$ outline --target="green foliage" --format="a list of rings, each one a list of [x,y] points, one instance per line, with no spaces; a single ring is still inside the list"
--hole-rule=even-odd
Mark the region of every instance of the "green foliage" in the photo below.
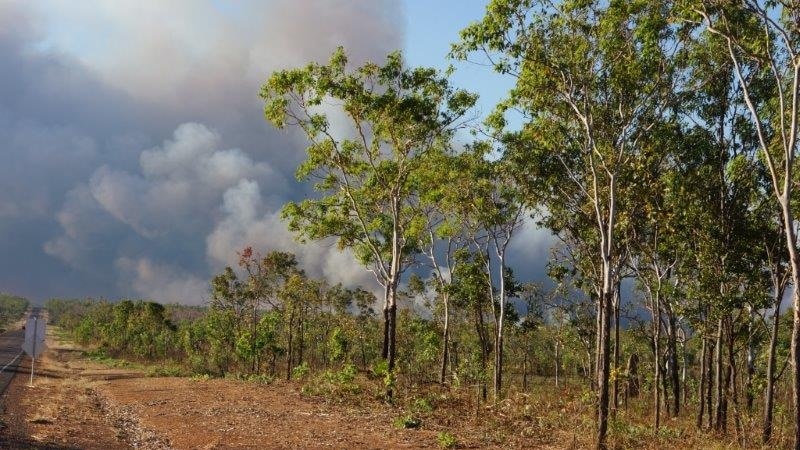
[[[305,379],[309,372],[309,367],[307,362],[303,362],[303,363],[297,366],[292,369],[292,380],[301,380]]]
[[[20,319],[29,306],[28,300],[22,297],[5,294],[0,293],[0,328],[4,327],[13,322]]]
[[[309,143],[296,178],[313,184],[316,195],[285,205],[281,214],[301,241],[332,238],[340,249],[348,249],[386,289],[385,305],[401,306],[385,337],[372,292],[310,277],[291,253],[242,250],[238,267],[228,267],[211,280],[209,307],[189,309],[143,301],[49,300],[50,318],[78,342],[95,349],[87,356],[113,366],[129,360],[165,362],[157,375],[193,373],[264,382],[283,376],[304,382],[304,392],[339,400],[363,393],[357,370],[371,371],[373,387],[418,389],[442,378],[444,389],[478,390],[478,401],[484,401],[492,361],[507,360],[506,384],[529,391],[532,378],[558,375],[570,381],[575,409],[592,412],[597,408],[598,312],[624,277],[636,277],[631,297],[623,287],[622,331],[614,346],[621,351],[621,365],[607,371],[612,381],[640,383],[642,390],[678,398],[680,382],[697,392],[700,344],[720,340],[715,346],[719,395],[761,395],[766,388],[768,359],[776,360],[783,396],[791,354],[792,314],[770,317],[787,287],[798,197],[796,95],[800,8],[793,2],[521,0],[490,0],[484,18],[464,28],[451,56],[462,59],[482,58],[494,71],[514,79],[514,85],[480,130],[485,140],[455,146],[454,141],[477,97],[452,85],[448,73],[407,66],[399,52],[354,68],[341,47],[325,62],[272,73],[261,89],[265,118],[278,128],[298,127]],[[527,214],[558,237],[546,267],[556,286],[552,293],[514,278],[525,271],[506,266],[505,247]],[[614,446],[646,447],[683,438],[671,422],[655,431],[637,422],[644,394],[608,423]],[[430,400],[421,396],[394,425],[414,429],[434,411]],[[735,419],[737,438],[751,442],[743,429],[757,417],[735,398],[726,413]],[[24,299],[0,295],[0,325],[20,316],[28,305]],[[379,343],[396,338],[399,351],[385,360]],[[457,446],[455,436],[443,431],[436,438],[444,448]],[[766,346],[773,323],[780,324],[775,352]],[[788,403],[775,405],[776,419],[789,423]],[[623,361],[637,354],[640,373],[628,373]],[[746,371],[750,349],[756,357],[752,374]],[[687,380],[678,381],[678,369],[686,369]],[[661,366],[663,387],[655,384]],[[512,402],[494,405],[500,412]]]
[[[425,414],[433,412],[433,407],[431,403],[427,398],[421,397],[422,398],[417,398],[412,401],[411,407],[412,411],[418,414]]]
[[[436,380],[436,362],[440,358],[441,334],[435,322],[412,315],[409,311],[402,311],[399,318],[399,325],[404,331],[398,340],[398,345],[405,350],[400,357],[399,365],[402,372],[414,382]]]
[[[446,431],[442,431],[437,434],[437,442],[440,447],[446,449],[450,449],[458,447],[458,441],[454,435]]]
[[[387,376],[389,372],[388,369],[388,365],[387,361],[382,359],[375,361],[371,368],[371,372],[375,378],[383,378]]]
[[[147,377],[184,377],[189,376],[189,373],[182,367],[178,365],[161,365],[157,366],[151,366],[147,368],[146,373]]]
[[[345,334],[340,327],[335,327],[331,333],[328,340],[328,348],[331,362],[339,362],[343,361],[348,352],[349,347],[349,343]]]
[[[419,428],[422,424],[422,420],[415,416],[411,414],[406,414],[396,418],[393,423],[396,428],[403,429],[414,429]]]
[[[249,382],[265,385],[273,383],[275,380],[275,378],[269,375],[263,374],[247,374],[244,379]]]
[[[362,387],[356,382],[357,368],[351,364],[347,364],[340,370],[326,370],[303,386],[303,392],[307,394],[325,397],[330,400],[341,401],[358,394],[362,393]]]

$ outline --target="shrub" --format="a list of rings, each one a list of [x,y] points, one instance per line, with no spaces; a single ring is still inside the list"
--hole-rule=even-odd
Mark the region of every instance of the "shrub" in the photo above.
[[[448,432],[445,431],[438,433],[437,438],[438,445],[442,448],[454,448],[458,445],[455,436]]]
[[[295,380],[300,380],[305,379],[309,372],[309,368],[308,363],[304,361],[303,363],[293,368],[291,377]]]
[[[414,429],[418,428],[422,425],[422,421],[418,418],[411,414],[405,414],[395,419],[393,423],[396,428],[407,429]]]

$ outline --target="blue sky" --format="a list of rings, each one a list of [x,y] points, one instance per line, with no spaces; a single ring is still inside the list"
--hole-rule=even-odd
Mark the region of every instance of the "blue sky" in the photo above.
[[[405,51],[411,64],[438,67],[445,70],[450,64],[455,65],[456,71],[452,78],[454,84],[469,91],[476,92],[480,95],[478,106],[483,115],[490,113],[499,100],[501,100],[512,86],[512,80],[492,72],[491,68],[474,64],[446,59],[451,44],[458,41],[459,32],[470,23],[482,19],[487,2],[482,0],[437,0],[433,1],[417,0],[405,0],[406,20]]]

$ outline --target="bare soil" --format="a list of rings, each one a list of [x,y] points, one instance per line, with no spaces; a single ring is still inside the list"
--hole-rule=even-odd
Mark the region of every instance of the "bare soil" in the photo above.
[[[32,387],[28,387],[29,359],[24,361],[16,377],[0,401],[0,448],[67,449],[334,449],[439,448],[440,432],[456,438],[458,448],[495,448],[578,449],[591,447],[594,433],[592,408],[583,400],[580,386],[555,387],[542,381],[534,394],[512,393],[498,404],[477,402],[464,388],[452,391],[440,386],[425,386],[417,391],[405,386],[403,406],[387,406],[367,388],[349,399],[303,395],[300,383],[276,382],[269,384],[223,379],[201,379],[146,376],[143,370],[111,366],[86,358],[82,350],[48,333],[48,349],[37,365],[37,376]],[[614,421],[610,436],[612,448],[674,449],[679,448],[718,449],[736,447],[736,437],[697,433],[690,416],[667,420],[657,435],[650,431],[646,398],[633,403],[630,410],[619,411],[620,421]],[[419,429],[399,429],[393,424],[397,418],[414,411],[412,405],[423,398],[428,404],[427,410],[414,412],[423,421]],[[785,420],[780,420],[774,448],[788,448]],[[757,434],[745,433],[750,449]]]
[[[140,379],[114,381],[100,384],[97,389],[111,404],[122,405],[133,416],[138,417],[143,427],[161,431],[173,448],[238,449],[352,448],[365,449],[394,448],[433,448],[436,444],[436,433],[420,430],[396,430],[391,424],[394,417],[389,411],[366,411],[335,406],[303,397],[292,384],[261,385],[253,383],[228,380],[195,380],[184,378]]]
[[[324,400],[302,395],[297,384],[289,383],[261,384],[236,380],[146,377],[141,371],[111,367],[85,358],[79,348],[58,339],[48,332],[48,349],[37,363],[34,387],[28,387],[30,362],[27,358],[2,399],[0,448],[102,449],[107,450],[132,448],[153,449],[279,449],[312,448],[367,449],[390,448],[437,448],[436,433],[430,430],[405,430],[395,428],[391,423],[399,412],[389,407],[356,408],[332,404]]]
[[[4,426],[0,430],[0,448],[85,449],[109,450],[131,448],[121,437],[104,414],[91,380],[104,371],[102,367],[85,360],[78,359],[80,352],[55,340],[48,334],[48,349],[36,363],[34,383],[30,386],[30,358],[25,357],[16,375],[2,398],[2,412],[0,422]]]

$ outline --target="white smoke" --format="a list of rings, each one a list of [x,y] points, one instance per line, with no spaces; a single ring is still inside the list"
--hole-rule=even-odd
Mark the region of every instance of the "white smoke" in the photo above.
[[[248,245],[259,251],[278,250],[295,253],[302,266],[311,276],[324,278],[334,283],[339,282],[351,287],[358,285],[374,288],[376,281],[366,269],[358,264],[349,250],[340,251],[332,239],[305,244],[301,244],[296,241],[280,217],[280,212],[267,210],[264,206],[258,184],[251,180],[243,180],[225,193],[222,209],[225,215],[206,239],[207,256],[212,267],[236,266],[238,259],[236,253]]]
[[[208,281],[185,272],[177,268],[162,264],[157,264],[146,258],[131,259],[123,256],[115,261],[115,266],[120,275],[121,288],[125,291],[135,293],[144,298],[157,300],[166,303],[180,303],[194,305],[202,305],[207,302],[209,295]]]

